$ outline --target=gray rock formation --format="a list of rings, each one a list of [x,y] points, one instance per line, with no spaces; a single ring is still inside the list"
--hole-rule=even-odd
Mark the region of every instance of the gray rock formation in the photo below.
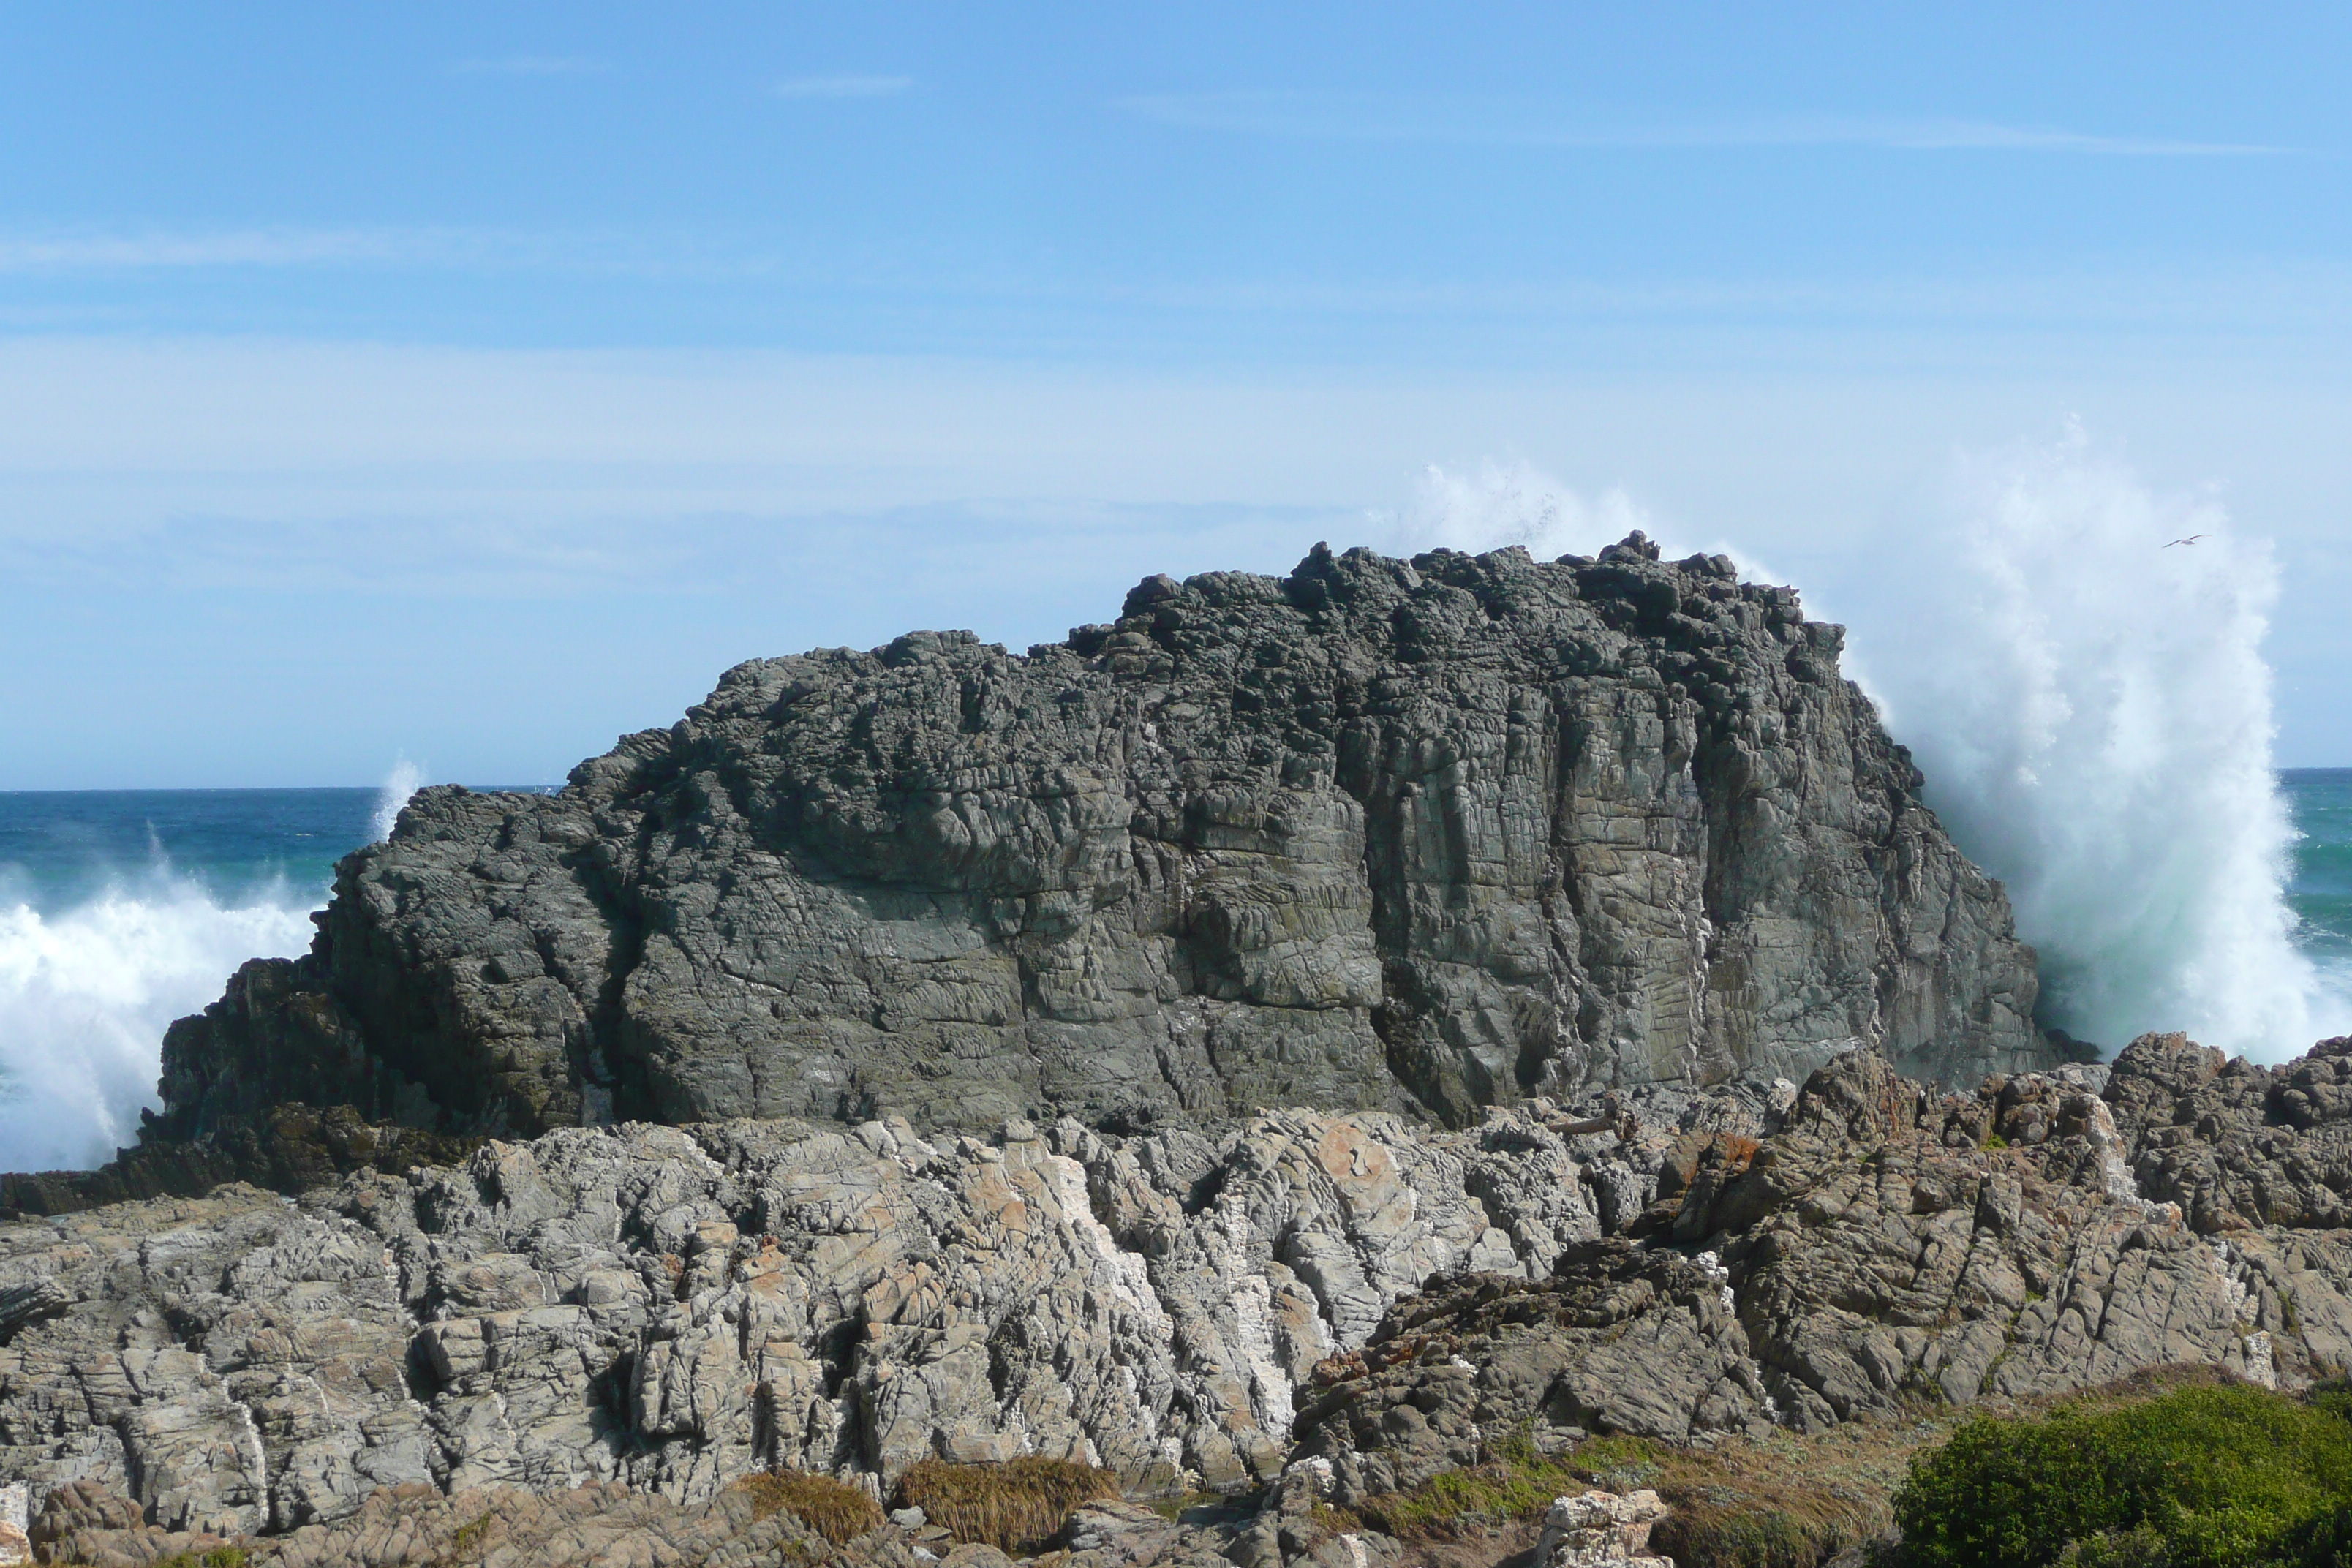
[[[2275,1069],[2228,1062],[2174,1036],[2137,1040],[2112,1068],[1989,1080],[1975,1096],[1937,1098],[1859,1051],[1814,1074],[1771,1137],[1694,1129],[1664,1145],[1652,1204],[1614,1237],[1568,1250],[1549,1279],[1464,1277],[1399,1301],[1360,1353],[1323,1364],[1295,1426],[1301,1450],[1329,1460],[1341,1500],[1402,1487],[1475,1460],[1499,1434],[1526,1430],[1542,1449],[1601,1430],[1667,1437],[1895,1415],[1915,1396],[1954,1402],[2066,1392],[2175,1364],[2206,1365],[2276,1387],[2339,1374],[2352,1364],[2352,1241],[2340,1210],[2352,1185],[2352,1099],[2327,1090],[2352,1079],[2352,1040],[2324,1042],[2309,1058]]]
[[[1833,1054],[1864,1043],[1918,1076],[1952,1083],[2053,1060],[2031,1020],[2037,982],[2001,891],[1956,851],[1915,792],[1918,775],[1837,667],[1841,628],[1804,620],[1793,591],[1742,584],[1722,556],[1664,564],[1638,535],[1592,559],[1314,552],[1286,579],[1225,573],[1144,582],[1118,619],[1018,657],[960,633],[913,633],[872,654],[836,650],[740,665],[676,726],[627,737],[551,798],[425,791],[390,840],[346,860],[310,956],[247,965],[221,1001],[166,1040],[161,1137],[185,1139],[290,1099],[448,1131],[523,1133],[615,1120],[903,1119],[921,1131],[1067,1115],[1100,1129],[1212,1124],[1268,1106],[1418,1110],[1465,1125],[1481,1107],[1608,1086],[1802,1076]]]
[[[42,1561],[95,1568],[172,1568],[231,1546],[251,1568],[1010,1568],[1007,1555],[991,1546],[957,1542],[936,1525],[878,1528],[835,1545],[785,1511],[768,1511],[747,1489],[728,1489],[703,1501],[687,1504],[603,1482],[550,1493],[499,1487],[447,1494],[416,1484],[383,1489],[343,1519],[271,1538],[226,1538],[202,1532],[168,1531],[142,1521],[134,1504],[92,1483],[77,1481],[50,1492],[30,1534]],[[1136,1504],[1113,1500],[1080,1506],[1065,1528],[1060,1568],[1231,1568],[1232,1528],[1185,1526]],[[1371,1568],[1372,1559],[1341,1552],[1318,1568]]]
[[[748,1471],[778,1464],[891,1483],[917,1459],[1046,1454],[1110,1466],[1139,1489],[1273,1490],[1234,1561],[1273,1568],[1312,1535],[1282,1510],[1407,1486],[1520,1433],[1545,1448],[1601,1429],[1676,1438],[1894,1414],[1907,1398],[2048,1394],[2185,1361],[2291,1384],[2352,1366],[2352,1242],[2337,1207],[2352,1196],[2352,1040],[2276,1070],[2230,1065],[2177,1037],[2142,1039],[2105,1068],[1991,1079],[1972,1096],[1936,1096],[1859,1049],[1792,1084],[1652,1085],[1564,1110],[1543,1100],[1489,1110],[1476,1128],[1436,1132],[1391,1112],[1266,1111],[1223,1131],[1114,1134],[1075,1120],[925,1139],[906,1120],[576,1128],[480,1146],[460,1165],[351,1173],[293,1200],[246,1186],[0,1226],[0,1479],[125,1498],[142,1530],[278,1536],[358,1518],[384,1488],[555,1495],[602,1485],[699,1508]]]
[[[1648,1548],[1652,1527],[1670,1511],[1655,1491],[1642,1488],[1622,1496],[1596,1489],[1555,1500],[1547,1511],[1530,1568],[1673,1568],[1673,1560],[1653,1554]]]
[[[331,1523],[310,1524],[274,1540],[236,1542],[210,1532],[169,1530],[148,1523],[130,1501],[90,1482],[75,1482],[50,1492],[31,1537],[43,1560],[97,1568],[148,1568],[173,1557],[201,1560],[209,1552],[241,1543],[247,1563],[286,1568],[426,1568],[462,1563],[519,1568],[747,1568],[787,1563],[813,1565],[832,1555],[824,1541],[787,1513],[763,1513],[740,1489],[687,1506],[607,1483],[543,1493],[506,1487],[445,1495],[428,1485],[411,1483],[378,1490],[360,1509]],[[862,1568],[919,1568],[909,1542],[877,1531],[840,1559]]]
[[[281,1531],[347,1512],[380,1486],[566,1488],[607,1479],[689,1500],[763,1466],[895,1476],[919,1458],[1001,1458],[1033,1450],[1109,1465],[1145,1485],[1248,1489],[1280,1471],[1297,1387],[1317,1361],[1369,1335],[1388,1304],[1431,1275],[1466,1267],[1538,1268],[1599,1227],[1568,1142],[1520,1111],[1433,1139],[1393,1115],[1265,1114],[1215,1145],[1189,1131],[1122,1141],[1069,1122],[929,1144],[903,1121],[842,1130],[770,1122],[558,1131],[530,1144],[490,1143],[457,1169],[354,1176],[295,1201],[235,1185],[203,1200],[130,1204],[0,1228],[0,1475],[100,1483],[173,1530]]]

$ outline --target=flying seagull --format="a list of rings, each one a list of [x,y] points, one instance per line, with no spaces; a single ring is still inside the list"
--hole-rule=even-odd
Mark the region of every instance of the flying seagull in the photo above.
[[[2192,545],[2205,536],[2201,533],[2177,540],[2168,542],[2162,548],[2169,548],[2175,545]]]

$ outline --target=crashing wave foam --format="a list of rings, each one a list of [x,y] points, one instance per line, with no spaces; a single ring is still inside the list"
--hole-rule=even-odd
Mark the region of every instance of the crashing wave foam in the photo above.
[[[135,1138],[141,1110],[155,1107],[159,1044],[167,1024],[217,999],[224,977],[251,957],[297,955],[313,934],[306,904],[280,885],[257,901],[229,908],[217,903],[200,882],[161,865],[132,885],[117,887],[77,907],[47,914],[25,902],[0,909],[0,1171],[90,1168]]]
[[[2022,933],[2041,950],[2049,1021],[2111,1049],[2147,1029],[2184,1029],[2204,1045],[2280,1061],[2352,1025],[2352,1007],[2293,940],[2296,921],[2285,897],[2294,831],[2273,764],[2272,674],[2261,652],[2278,576],[2268,542],[2241,534],[2210,497],[2164,497],[2074,427],[2056,442],[2014,447],[1964,462],[1944,524],[1915,533],[1898,563],[1899,602],[1873,601],[1855,626],[1892,731],[1912,746],[1929,779],[1927,795],[1958,842],[2010,887]]]
[[[2352,1026],[2352,988],[2297,949],[2284,889],[2294,830],[2272,764],[2271,673],[2260,651],[2277,574],[2266,542],[2238,535],[2210,499],[2165,499],[2073,427],[2060,440],[1964,460],[1947,514],[1915,522],[1881,546],[1876,588],[1851,595],[1851,647],[1892,731],[1913,749],[1928,778],[1927,795],[1958,845],[2008,885],[2022,934],[2041,952],[2046,1022],[2113,1049],[2147,1029],[2183,1029],[2203,1043],[2264,1060],[2281,1060]],[[1622,491],[1591,504],[1525,464],[1465,476],[1431,468],[1408,509],[1383,521],[1400,546],[1479,549],[1520,542],[1540,556],[1593,550],[1649,520]]]

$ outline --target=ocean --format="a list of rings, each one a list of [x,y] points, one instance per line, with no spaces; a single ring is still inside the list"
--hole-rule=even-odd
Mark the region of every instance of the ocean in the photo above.
[[[325,904],[337,862],[352,849],[383,837],[416,780],[405,775],[381,788],[0,793],[0,1171],[94,1167],[136,1137],[141,1109],[154,1106],[162,1036],[169,1023],[217,999],[225,980],[248,958],[301,953],[314,934],[309,914]]]
[[[339,858],[385,834],[409,784],[381,789],[339,789],[0,793],[0,1171],[89,1167],[135,1138],[141,1108],[153,1105],[161,1037],[168,1023],[216,999],[226,978],[247,958],[299,954],[313,934],[309,914],[324,904]],[[2283,772],[2279,790],[2296,831],[2284,897],[2294,921],[2293,942],[2333,994],[2352,999],[2352,768]],[[2266,1054],[2275,1060],[2307,1047],[2309,1040],[2281,1040]]]
[[[2279,777],[2297,836],[2286,900],[2298,922],[2294,934],[2298,948],[2309,956],[2335,994],[2352,997],[2352,768],[2286,770]]]

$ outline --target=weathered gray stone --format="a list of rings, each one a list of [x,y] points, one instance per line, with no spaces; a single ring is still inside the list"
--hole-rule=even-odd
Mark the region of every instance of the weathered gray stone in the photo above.
[[[1777,1119],[1749,1128],[1632,1129],[1625,1151],[1656,1150],[1654,1184],[1625,1233],[1569,1251],[1544,1280],[1463,1277],[1398,1301],[1360,1354],[1327,1361],[1296,1426],[1302,1448],[1331,1459],[1343,1500],[1405,1485],[1489,1455],[1499,1438],[1528,1433],[1541,1448],[1595,1429],[1678,1438],[1778,1422],[1806,1429],[1859,1416],[1893,1415],[1919,1394],[1962,1404],[1987,1395],[2050,1395],[2179,1363],[2210,1365],[2273,1386],[2336,1374],[2347,1365],[2352,1236],[2333,1227],[2251,1224],[2200,1234],[2172,1200],[2184,1169],[2210,1176],[2197,1193],[2255,1192],[2239,1161],[2284,1158],[2260,1106],[2299,1108],[2332,1079],[2341,1047],[2274,1070],[2227,1066],[2176,1038],[2136,1042],[2105,1080],[2079,1071],[1989,1080],[1975,1097],[1937,1097],[1863,1050],[1827,1064]],[[2298,1217],[2321,1213],[2346,1173],[2320,1157],[2275,1187]],[[2161,1134],[2200,1128],[2194,1143]]]
[[[1611,1085],[1802,1077],[1832,1054],[1866,1043],[1916,1074],[1955,1083],[2052,1060],[2031,1020],[2036,979],[2001,891],[1957,853],[1916,794],[1917,773],[1837,668],[1841,630],[1803,619],[1792,591],[1742,584],[1720,556],[1664,564],[1638,535],[1595,560],[1315,552],[1286,579],[1223,573],[1138,587],[1119,620],[1017,657],[961,633],[913,633],[872,654],[836,650],[740,665],[675,727],[627,737],[552,797],[423,792],[389,842],[347,859],[311,955],[247,967],[220,1004],[171,1031],[157,1138],[184,1138],[290,1098],[461,1131],[523,1132],[625,1119],[905,1118],[920,1131],[1070,1115],[1098,1128],[1208,1124],[1268,1106],[1423,1110],[1461,1125],[1484,1106]]]
[[[1696,1432],[1767,1426],[1767,1392],[1719,1272],[1670,1252],[1611,1238],[1573,1248],[1550,1277],[1537,1281],[1472,1274],[1401,1302],[1361,1352],[1335,1359],[1317,1370],[1322,1394],[1301,1413],[1302,1449],[1329,1459],[1341,1502],[1418,1485],[1441,1472],[1481,1463],[1502,1437],[1526,1437],[1540,1450],[1555,1450],[1593,1431],[1622,1432],[1683,1441]]]
[[[1543,1107],[1495,1112],[1480,1129],[1433,1135],[1388,1113],[1269,1112],[1211,1142],[1190,1131],[1122,1139],[1066,1121],[927,1142],[902,1119],[846,1128],[784,1122],[562,1130],[530,1143],[488,1142],[459,1167],[355,1175],[295,1203],[238,1185],[195,1201],[123,1205],[0,1228],[0,1297],[20,1307],[0,1354],[0,1471],[48,1487],[85,1478],[135,1498],[152,1525],[227,1533],[287,1530],[348,1511],[381,1485],[555,1489],[612,1480],[689,1501],[765,1466],[895,1477],[918,1458],[999,1459],[1033,1452],[1108,1465],[1143,1485],[1247,1489],[1280,1471],[1297,1386],[1318,1359],[1363,1342],[1390,1303],[1431,1276],[1470,1267],[1540,1273],[1566,1248],[1598,1233],[1570,1142],[1546,1128]]]
[[[2105,1078],[2075,1070],[1991,1079],[1973,1096],[1937,1095],[1862,1049],[1828,1062],[1804,1083],[1664,1084],[1487,1110],[1476,1127],[1436,1131],[1389,1111],[1271,1110],[1221,1129],[1116,1134],[1071,1119],[923,1137],[907,1119],[582,1127],[479,1146],[459,1165],[353,1173],[292,1201],[248,1186],[0,1225],[0,1482],[23,1480],[91,1551],[144,1562],[194,1538],[433,1542],[380,1498],[572,1497],[575,1513],[718,1508],[735,1478],[772,1465],[866,1479],[882,1498],[916,1460],[1045,1455],[1109,1466],[1141,1490],[1267,1491],[1257,1517],[1164,1536],[1130,1511],[1088,1524],[1087,1568],[1180,1562],[1370,1568],[1380,1543],[1330,1533],[1313,1515],[1530,1439],[1547,1448],[1600,1430],[1682,1438],[1893,1414],[1913,1396],[2046,1395],[2184,1361],[2289,1387],[2352,1365],[2352,1234],[2324,1224],[2338,1169],[2323,1151],[2299,1167],[2280,1130],[2326,1144],[2337,1122],[2312,1115],[2345,1052],[2247,1074],[2177,1040],[2137,1041]],[[2259,1189],[2240,1184],[2241,1159],[2280,1163]]]

